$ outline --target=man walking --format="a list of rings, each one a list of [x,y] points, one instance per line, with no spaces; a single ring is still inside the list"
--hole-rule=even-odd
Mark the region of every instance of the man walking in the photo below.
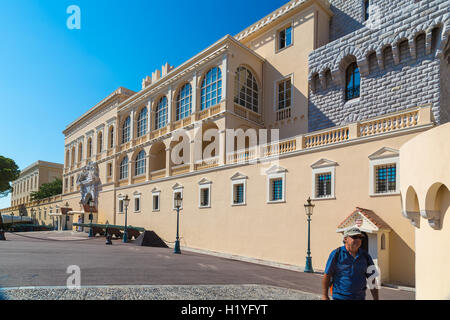
[[[368,252],[360,248],[364,237],[359,228],[354,227],[344,232],[344,246],[332,251],[328,259],[322,283],[322,300],[329,300],[328,292],[331,284],[332,286],[332,296],[333,300],[365,300],[366,284],[366,279],[372,274],[368,273],[368,266],[374,265],[373,261]],[[374,300],[378,300],[378,289],[374,287],[371,291]]]

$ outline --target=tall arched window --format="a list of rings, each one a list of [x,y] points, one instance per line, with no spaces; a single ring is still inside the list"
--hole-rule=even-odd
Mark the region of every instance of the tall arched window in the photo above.
[[[130,130],[131,120],[129,116],[128,116],[124,122],[122,126],[122,143],[125,143],[129,141],[130,139]]]
[[[235,103],[236,103],[246,108],[258,113],[258,86],[256,80],[251,71],[244,67],[239,67],[236,72],[235,79]]]
[[[73,167],[75,163],[75,156],[76,158],[75,153],[75,145],[72,149],[71,158],[71,163]]]
[[[356,63],[355,62],[351,64],[347,67],[346,74],[346,89],[345,94],[346,100],[349,100],[360,97],[360,76],[359,69]]]
[[[93,139],[89,138],[87,144],[87,158],[90,158],[92,155],[92,140]]]
[[[222,76],[220,68],[214,67],[206,73],[202,83],[201,90],[201,110],[204,110],[219,103],[221,101],[222,89]]]
[[[103,144],[103,136],[101,130],[98,134],[97,139],[97,153],[101,153],[102,152]]]
[[[69,167],[69,161],[70,153],[68,149],[66,152],[66,157],[65,166],[68,167]]]
[[[126,155],[121,162],[120,164],[119,171],[119,178],[120,180],[128,178],[128,158]]]
[[[148,113],[146,107],[144,107],[140,112],[138,116],[137,125],[137,137],[140,137],[146,134],[147,130]]]
[[[190,115],[192,106],[192,89],[191,85],[187,82],[181,89],[178,95],[176,103],[176,121],[180,120]]]
[[[155,128],[156,130],[164,127],[167,125],[167,116],[168,104],[167,99],[164,95],[159,101],[156,108],[155,124]]]
[[[109,148],[113,148],[114,144],[114,128],[115,127],[111,126],[109,132]]]
[[[83,149],[82,147],[82,143],[79,143],[78,152],[78,162],[81,162],[82,158]]]
[[[144,150],[143,150],[141,151],[140,151],[136,158],[135,172],[135,176],[145,174],[146,160],[146,154]]]

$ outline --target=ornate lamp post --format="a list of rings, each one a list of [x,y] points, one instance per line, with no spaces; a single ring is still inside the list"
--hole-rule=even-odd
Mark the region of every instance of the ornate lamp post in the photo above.
[[[64,206],[66,215],[64,218],[65,219],[64,226],[64,230],[68,230],[67,225],[68,210],[70,207],[69,208],[69,204],[66,200],[66,202]],[[61,216],[61,221],[63,217],[63,216],[62,214]],[[61,223],[63,222],[62,220]],[[62,209],[61,212],[62,213]]]
[[[175,199],[174,198],[175,204],[175,206],[177,210],[177,226],[176,239],[174,249],[174,253],[177,254],[181,254],[180,246],[179,241],[179,210],[182,204],[182,198],[180,193],[177,193]]]
[[[311,204],[311,201],[310,196],[307,201],[307,204],[304,205],[307,217],[308,217],[307,222],[308,220],[308,244],[306,262],[304,272],[310,273],[314,273],[312,266],[312,259],[310,255],[311,254],[310,249],[310,227],[311,217],[313,213],[314,204]]]
[[[127,209],[129,204],[130,198],[129,200],[128,196],[127,194],[123,200],[123,202],[125,209],[125,225],[123,239],[123,243],[127,243],[128,241],[127,224]]]

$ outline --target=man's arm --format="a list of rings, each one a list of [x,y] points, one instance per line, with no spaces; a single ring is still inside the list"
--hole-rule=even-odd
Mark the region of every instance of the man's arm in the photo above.
[[[379,300],[379,290],[375,288],[370,290],[373,298],[373,300]]]
[[[328,294],[328,292],[330,285],[331,276],[325,273],[322,282],[322,300],[330,300]]]

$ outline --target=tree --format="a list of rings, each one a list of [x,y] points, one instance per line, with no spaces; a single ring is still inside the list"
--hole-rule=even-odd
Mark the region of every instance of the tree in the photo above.
[[[38,191],[31,192],[30,194],[31,200],[39,200],[47,198],[56,195],[62,194],[62,179],[57,178],[52,182],[44,184],[40,186]]]
[[[4,197],[8,195],[12,191],[12,187],[9,182],[16,180],[19,177],[20,171],[17,165],[14,160],[1,156],[0,157],[0,197]]]

